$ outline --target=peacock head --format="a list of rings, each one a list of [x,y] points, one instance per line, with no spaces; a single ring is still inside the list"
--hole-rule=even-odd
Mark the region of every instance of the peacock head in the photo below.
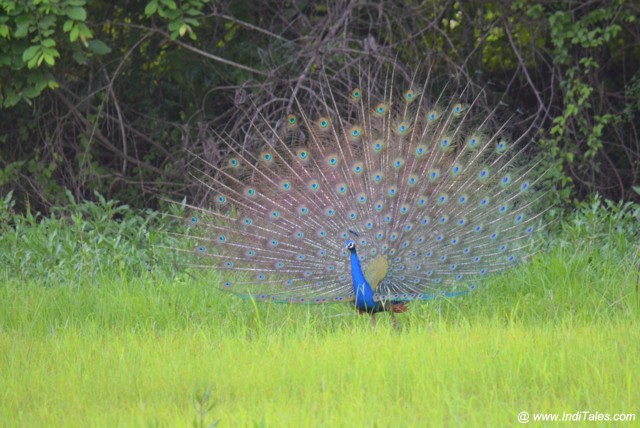
[[[345,244],[345,248],[347,249],[351,252],[355,252],[356,250],[356,246],[354,241],[352,240],[348,240]]]

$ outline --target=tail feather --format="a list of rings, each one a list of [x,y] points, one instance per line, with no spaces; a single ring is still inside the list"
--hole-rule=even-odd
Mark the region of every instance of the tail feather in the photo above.
[[[537,163],[527,165],[527,132],[508,142],[509,118],[492,130],[491,124],[497,121],[497,109],[485,114],[478,108],[482,94],[471,97],[468,85],[451,97],[446,86],[437,93],[429,77],[421,86],[412,78],[400,91],[394,68],[375,79],[367,79],[362,72],[357,87],[345,94],[331,88],[328,76],[318,96],[325,102],[312,116],[304,113],[301,100],[295,100],[300,111],[290,115],[280,124],[260,123],[254,127],[255,134],[264,144],[258,153],[240,150],[232,141],[226,142],[230,157],[219,166],[198,158],[202,168],[193,170],[195,179],[213,195],[209,208],[190,205],[188,242],[202,258],[195,267],[230,272],[221,287],[248,297],[278,302],[319,303],[351,301],[354,297],[345,242],[352,238],[359,247],[359,257],[364,266],[382,255],[388,260],[388,271],[379,284],[375,299],[398,301],[424,300],[438,296],[456,296],[474,289],[482,276],[510,267],[531,255],[533,237],[542,224],[546,193],[536,191],[542,177]]]

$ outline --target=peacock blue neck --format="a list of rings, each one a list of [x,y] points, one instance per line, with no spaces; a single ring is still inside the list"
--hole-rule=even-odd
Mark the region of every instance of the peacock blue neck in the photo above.
[[[357,309],[368,312],[372,312],[377,309],[378,303],[373,300],[373,291],[370,285],[367,281],[362,270],[362,268],[356,252],[355,245],[354,246],[349,247],[352,279],[355,297],[355,305]]]

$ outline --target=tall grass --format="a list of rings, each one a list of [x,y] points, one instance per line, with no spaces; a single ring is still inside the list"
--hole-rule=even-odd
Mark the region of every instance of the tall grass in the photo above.
[[[346,305],[298,306],[253,303],[216,290],[218,272],[194,278],[179,267],[184,262],[169,251],[158,250],[158,244],[175,245],[165,233],[172,226],[155,213],[140,216],[111,202],[78,205],[72,212],[45,219],[15,216],[3,223],[0,248],[0,426],[329,426],[333,427],[458,426],[515,426],[519,412],[566,412],[637,413],[640,393],[636,385],[640,366],[640,303],[638,291],[638,207],[609,205],[597,201],[557,224],[558,232],[530,262],[484,283],[473,295],[413,304],[409,313],[399,316],[399,330],[394,329],[389,317],[382,315],[376,328]]]

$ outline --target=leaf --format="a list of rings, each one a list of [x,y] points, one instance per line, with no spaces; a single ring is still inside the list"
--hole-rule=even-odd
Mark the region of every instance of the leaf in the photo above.
[[[73,60],[80,65],[85,65],[87,58],[85,54],[79,49],[78,48],[72,55]]]
[[[86,24],[82,23],[78,23],[77,27],[78,27],[80,33],[80,37],[82,41],[87,41],[85,40],[93,37],[93,35],[91,31]]]
[[[153,1],[149,2],[145,8],[145,14],[146,16],[150,16],[154,14],[157,10],[158,9],[158,5],[157,0],[151,0]]]
[[[177,19],[171,21],[168,26],[169,31],[174,32],[178,30],[183,24],[183,22],[181,19]]]
[[[56,20],[56,16],[54,15],[46,15],[39,20],[37,24],[40,32],[42,33],[55,27]]]
[[[37,53],[41,50],[41,46],[39,45],[34,45],[25,50],[22,55],[22,59],[24,62],[28,62],[35,57]]]
[[[70,18],[77,21],[85,21],[86,19],[86,11],[81,7],[71,7],[66,9],[66,15]]]
[[[52,35],[56,31],[52,28],[48,28],[50,29],[41,30],[40,32],[40,36],[43,37],[48,37]]]
[[[177,5],[174,0],[161,0],[162,3],[170,9],[173,10],[177,9]]]
[[[71,42],[75,42],[78,38],[79,34],[79,29],[77,25],[75,25],[71,31],[70,34],[70,40]]]
[[[42,91],[36,87],[34,86],[30,86],[32,87],[27,87],[23,89],[22,93],[25,97],[30,98],[34,98],[38,96]]]
[[[18,24],[14,33],[14,37],[18,39],[23,38],[28,34],[29,30],[29,25],[22,25]]]
[[[178,31],[181,37],[185,35],[185,33],[191,28],[186,24],[182,24],[179,29]]]
[[[74,22],[73,20],[69,19],[67,20],[66,20],[63,26],[63,30],[64,32],[68,32],[73,28]]]
[[[99,55],[103,55],[107,54],[111,52],[111,48],[104,42],[101,40],[95,39],[97,40],[92,40],[88,42],[88,49],[94,53]]]
[[[49,65],[52,66],[55,64],[55,60],[53,56],[46,53],[43,53],[43,57],[45,62]]]
[[[59,58],[60,56],[60,55],[57,49],[49,47],[44,47],[43,50],[44,54],[56,58],[56,57]]]
[[[3,105],[6,107],[11,107],[15,105],[20,101],[21,97],[19,93],[10,88],[7,89],[6,97],[5,97]]]
[[[164,17],[165,17],[171,20],[176,20],[181,18],[182,16],[182,14],[180,10],[170,10],[164,12]]]
[[[29,14],[25,14],[23,15],[18,16],[15,18],[15,22],[17,26],[27,26],[27,27],[32,24],[35,20],[33,15]]]
[[[43,58],[42,57],[40,54],[35,56],[27,63],[27,66],[30,70],[38,65],[39,65],[39,59]]]

